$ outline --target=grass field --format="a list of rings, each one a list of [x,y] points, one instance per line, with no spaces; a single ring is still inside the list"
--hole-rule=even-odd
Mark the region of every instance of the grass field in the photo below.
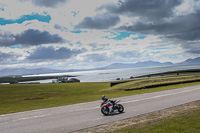
[[[179,112],[174,113],[172,116],[167,116],[169,117],[161,119],[153,118],[157,116],[149,116],[147,117],[151,117],[152,120],[149,121],[144,123],[140,123],[129,126],[113,131],[113,132],[118,133],[200,133],[200,101],[199,101],[195,103],[195,105],[196,107],[192,109],[185,109],[185,112],[184,109]],[[157,117],[159,117],[158,115]]]
[[[200,75],[187,75],[185,76],[176,76],[166,77],[152,78],[137,80],[135,80],[131,82],[122,83],[114,86],[111,88],[109,89],[114,89],[129,90],[133,90],[149,88],[157,87],[162,86],[177,84],[179,84],[187,82],[199,81],[200,79]]]
[[[4,85],[0,85],[0,114],[10,113],[28,110],[44,108],[58,106],[72,104],[97,100],[98,97],[99,99],[101,94],[99,91],[103,88],[107,88],[109,87],[109,83],[60,83],[58,84],[20,84]]]
[[[17,112],[38,109],[52,107],[73,104],[87,102],[91,101],[100,100],[101,96],[105,95],[110,98],[126,96],[152,92],[165,90],[170,89],[200,84],[200,82],[189,83],[185,84],[169,85],[171,86],[156,87],[131,91],[124,91],[128,88],[133,88],[137,85],[141,86],[146,86],[152,83],[157,84],[168,82],[174,82],[176,78],[172,77],[171,78],[157,78],[153,80],[141,80],[133,81],[117,85],[113,87],[110,87],[110,82],[103,82],[93,83],[95,82],[87,83],[67,83],[51,84],[53,83],[45,84],[14,84],[6,85],[0,84],[0,114],[12,113]],[[182,77],[178,76],[176,80],[190,80],[193,78],[200,79],[200,77],[196,76],[192,76]]]

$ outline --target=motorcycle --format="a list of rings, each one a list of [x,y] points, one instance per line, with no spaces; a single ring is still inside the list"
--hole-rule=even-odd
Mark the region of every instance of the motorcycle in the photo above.
[[[114,105],[114,109],[112,104],[111,101],[104,103],[106,102],[102,101],[101,106],[101,110],[102,114],[107,115],[109,115],[111,113],[116,111],[116,110],[120,113],[122,113],[124,111],[124,107],[120,104],[117,103],[121,100],[118,99],[113,101]]]

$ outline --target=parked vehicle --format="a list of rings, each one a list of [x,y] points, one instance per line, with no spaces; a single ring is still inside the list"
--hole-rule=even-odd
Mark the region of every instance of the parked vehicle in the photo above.
[[[80,82],[80,80],[75,78],[68,79],[68,77],[67,76],[63,76],[61,77],[56,78],[58,79],[54,79],[53,78],[52,83],[69,83]]]

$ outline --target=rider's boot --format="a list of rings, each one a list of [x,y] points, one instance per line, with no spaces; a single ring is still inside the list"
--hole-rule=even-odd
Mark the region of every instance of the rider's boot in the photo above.
[[[113,104],[111,112],[114,112],[115,109]]]

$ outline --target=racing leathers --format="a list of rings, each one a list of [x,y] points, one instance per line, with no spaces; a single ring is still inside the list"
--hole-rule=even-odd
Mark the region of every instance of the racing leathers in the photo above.
[[[114,101],[109,99],[105,97],[104,97],[103,101],[106,103],[111,103],[112,107],[112,111],[110,112],[113,112],[115,108],[114,107],[115,102]]]

